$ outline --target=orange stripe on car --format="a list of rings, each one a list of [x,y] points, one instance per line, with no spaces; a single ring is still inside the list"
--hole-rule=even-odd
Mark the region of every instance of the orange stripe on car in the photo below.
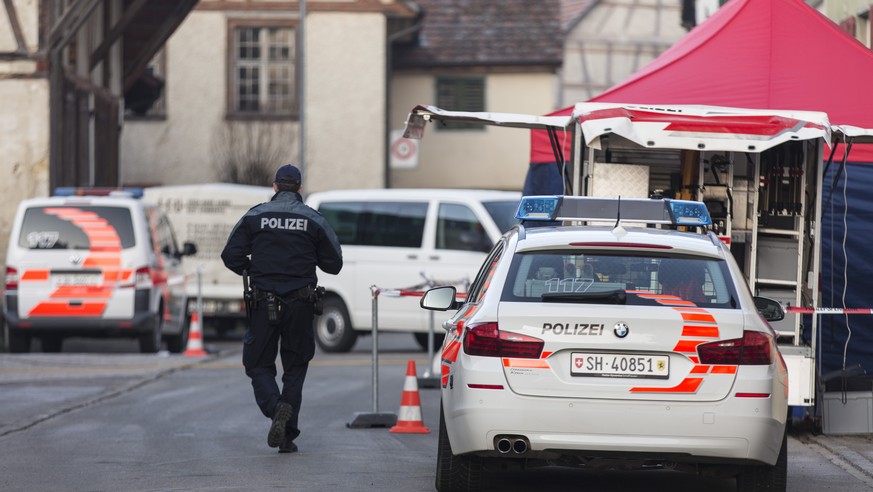
[[[550,366],[547,360],[543,359],[534,359],[512,358],[503,358],[503,367],[522,368],[548,369]]]
[[[105,310],[106,302],[85,302],[80,304],[72,305],[66,302],[43,302],[38,305],[28,313],[28,317],[47,316],[63,316],[76,317],[99,316]]]
[[[709,371],[711,366],[705,365],[696,365],[691,369],[690,373],[693,374],[707,374]]]
[[[737,370],[737,366],[713,366],[711,373],[714,374],[736,374]]]
[[[52,298],[73,298],[77,299],[84,298],[109,298],[112,294],[112,288],[108,288],[103,286],[78,286],[68,285],[59,287],[49,296]]]
[[[679,340],[673,350],[673,351],[683,353],[696,353],[697,346],[701,344],[707,342],[702,340]]]
[[[675,386],[666,388],[652,387],[633,387],[630,391],[634,393],[695,393],[703,380],[703,378],[685,378],[682,382]]]
[[[115,255],[111,257],[96,257],[90,256],[83,261],[83,266],[88,267],[112,266],[116,267],[121,266],[121,260],[120,256]]]
[[[458,357],[461,346],[461,343],[456,340],[449,343],[445,350],[444,350],[441,358],[451,363],[454,363]]]
[[[706,313],[702,313],[680,312],[681,315],[684,321],[705,322],[715,323],[716,321],[714,317],[710,314]]]
[[[696,304],[692,302],[679,299],[674,300],[670,299],[658,299],[657,302],[662,305],[669,306],[696,306]]]
[[[49,279],[50,274],[49,270],[25,270],[21,275],[19,281],[45,281]]]
[[[685,337],[706,337],[717,338],[719,335],[719,331],[717,326],[700,326],[686,325],[683,327],[682,336]]]

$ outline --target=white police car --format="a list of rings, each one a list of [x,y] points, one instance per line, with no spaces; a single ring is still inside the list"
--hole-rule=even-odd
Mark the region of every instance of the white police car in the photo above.
[[[568,197],[523,197],[517,217],[524,222],[506,233],[489,254],[463,302],[456,301],[454,287],[431,288],[420,301],[424,309],[459,309],[444,325],[447,331],[441,354],[441,407],[436,483],[440,492],[478,490],[484,471],[494,464],[559,465],[590,468],[672,469],[737,478],[739,491],[786,490],[787,371],[769,323],[785,316],[777,301],[753,297],[728,248],[706,227],[711,221],[703,203],[673,200],[620,200]],[[583,224],[532,227],[533,220]]]

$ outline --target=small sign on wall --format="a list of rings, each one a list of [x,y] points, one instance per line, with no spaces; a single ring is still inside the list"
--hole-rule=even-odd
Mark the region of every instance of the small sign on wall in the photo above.
[[[418,167],[419,142],[414,140],[403,137],[403,129],[399,130],[391,130],[391,136],[389,152],[390,152],[390,165],[392,169],[410,169]]]

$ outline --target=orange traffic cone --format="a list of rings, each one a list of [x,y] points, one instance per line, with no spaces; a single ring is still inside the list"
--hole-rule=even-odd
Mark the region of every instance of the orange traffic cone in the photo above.
[[[430,433],[429,429],[423,425],[420,401],[420,396],[417,385],[416,369],[414,360],[409,360],[401,400],[401,404],[396,425],[390,429],[390,432],[403,433]]]
[[[198,312],[194,311],[191,315],[190,328],[188,341],[186,349],[183,355],[187,357],[200,357],[208,355],[203,346],[202,331],[199,319]]]

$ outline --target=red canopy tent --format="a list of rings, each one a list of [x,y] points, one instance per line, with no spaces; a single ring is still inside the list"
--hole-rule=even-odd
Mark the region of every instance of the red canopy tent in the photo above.
[[[714,14],[656,59],[624,81],[591,100],[597,102],[610,102],[634,104],[702,104],[742,108],[822,111],[828,114],[831,123],[869,128],[873,127],[873,106],[864,103],[870,92],[870,82],[873,78],[873,52],[845,32],[836,24],[801,0],[730,0]],[[546,131],[532,131],[531,163],[556,162]],[[855,145],[849,159],[854,162],[873,162],[873,149]],[[573,107],[551,113],[553,115],[568,115]],[[569,156],[569,142],[564,155]]]

